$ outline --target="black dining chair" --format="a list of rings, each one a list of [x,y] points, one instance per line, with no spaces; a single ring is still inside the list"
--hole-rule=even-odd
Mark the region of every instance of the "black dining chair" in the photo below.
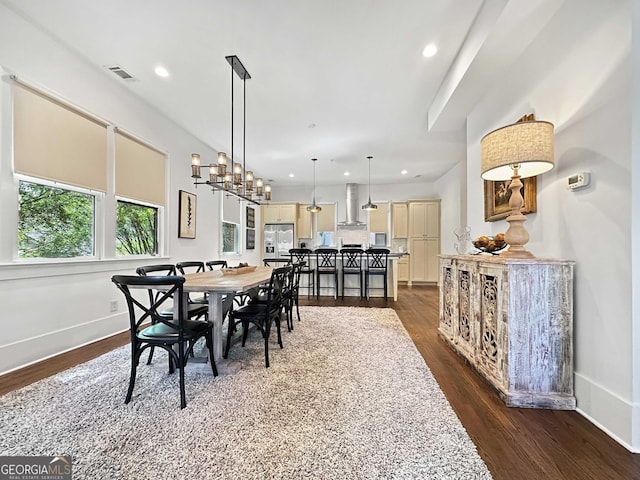
[[[370,299],[371,277],[376,276],[382,276],[383,280],[384,298],[387,300],[387,290],[388,256],[391,250],[384,248],[371,248],[366,250],[365,279],[365,287],[367,299]]]
[[[342,289],[342,299],[344,299],[344,292],[346,288],[345,276],[357,276],[358,286],[352,288],[358,288],[360,293],[360,298],[363,298],[363,276],[362,259],[364,250],[360,248],[344,248],[340,250],[342,265],[341,271]]]
[[[186,408],[185,379],[184,369],[192,352],[193,346],[198,339],[205,338],[213,375],[218,375],[213,352],[213,324],[209,321],[197,321],[186,318],[183,312],[183,292],[184,276],[147,276],[117,275],[112,277],[112,281],[125,296],[129,312],[130,336],[132,351],[129,385],[124,404],[131,402],[140,357],[145,349],[161,348],[169,354],[169,374],[173,374],[177,366],[179,373],[180,403],[181,408]],[[178,308],[178,318],[162,316],[157,313],[166,302],[174,302],[174,308]],[[147,303],[140,301],[132,295],[132,289],[145,289],[149,291]],[[150,322],[151,326],[142,326]]]
[[[289,250],[289,254],[291,255],[291,261],[294,263],[304,263],[304,267],[300,271],[301,276],[306,276],[307,278],[306,286],[301,287],[307,289],[307,297],[315,295],[315,268],[312,267],[311,262],[311,258],[312,250],[305,248],[294,248]]]
[[[207,261],[206,264],[209,270],[214,270],[217,269],[213,267],[228,268],[228,264],[226,260],[213,260],[211,261]]]
[[[338,250],[330,248],[319,248],[315,250],[316,260],[316,295],[319,299],[321,287],[321,276],[329,275],[334,277],[334,281],[335,293],[334,298],[337,299],[338,295],[338,281],[337,258]]]
[[[254,324],[261,333],[264,340],[265,358],[265,367],[269,368],[269,340],[272,323],[276,324],[278,346],[283,349],[280,324],[284,307],[284,296],[286,292],[286,285],[292,269],[291,265],[273,269],[267,291],[266,302],[251,302],[229,313],[229,323],[224,359],[228,357],[231,344],[231,340],[236,324],[241,324],[243,329],[242,338],[242,346],[244,347],[248,334],[250,324]]]
[[[278,267],[285,266],[291,264],[291,258],[283,257],[277,257],[273,258],[264,258],[263,261],[264,266],[271,267]]]
[[[182,275],[189,273],[199,273],[205,271],[205,266],[204,262],[198,261],[186,261],[182,262],[176,263],[176,268],[178,272]],[[193,297],[189,294],[189,301],[193,303],[208,304],[208,299],[206,295],[198,297]]]
[[[135,272],[140,276],[176,276],[176,270],[174,265],[170,264],[157,264],[138,267]],[[196,303],[188,302],[187,307],[187,315],[189,319],[199,319],[208,320],[208,305],[205,303]],[[165,305],[164,308],[157,312],[160,317],[170,319],[174,317],[174,310],[173,306]],[[147,363],[151,364],[155,348],[151,347]],[[154,292],[149,289],[149,295],[153,295],[159,296],[161,292]],[[154,300],[152,297],[150,301]]]

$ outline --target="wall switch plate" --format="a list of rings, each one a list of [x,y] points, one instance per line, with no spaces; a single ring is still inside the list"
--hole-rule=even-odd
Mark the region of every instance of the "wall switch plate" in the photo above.
[[[118,310],[118,301],[116,300],[112,300],[110,303],[110,311],[113,312],[117,312]]]

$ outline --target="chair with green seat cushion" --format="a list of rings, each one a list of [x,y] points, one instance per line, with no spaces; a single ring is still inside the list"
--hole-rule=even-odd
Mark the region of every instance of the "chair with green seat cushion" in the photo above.
[[[175,276],[177,272],[173,264],[157,264],[155,265],[151,265],[139,267],[136,269],[136,273],[141,276]],[[194,303],[188,302],[187,305],[188,319],[201,318],[204,320],[208,320],[208,305],[201,303]],[[174,311],[173,306],[164,306],[162,310],[156,313],[160,316],[166,318],[174,318]],[[152,360],[154,352],[153,346],[150,350],[149,356],[147,364],[150,364]],[[149,290],[149,295],[160,295],[160,293]],[[150,298],[150,302],[155,299]]]
[[[214,359],[213,348],[213,324],[209,321],[188,320],[183,313],[183,294],[184,276],[149,276],[117,275],[112,277],[112,281],[125,296],[128,305],[130,326],[130,339],[132,347],[131,367],[128,391],[125,400],[126,405],[131,401],[140,357],[145,349],[161,348],[169,354],[169,374],[174,373],[176,366],[179,371],[180,401],[181,408],[186,408],[185,379],[184,368],[192,352],[193,346],[198,339],[205,338],[212,370],[214,377],[218,374]],[[176,319],[160,315],[156,312],[162,309],[164,304],[174,301],[179,313]],[[140,301],[131,294],[132,289],[147,289],[149,302]],[[150,322],[151,326],[143,326]]]

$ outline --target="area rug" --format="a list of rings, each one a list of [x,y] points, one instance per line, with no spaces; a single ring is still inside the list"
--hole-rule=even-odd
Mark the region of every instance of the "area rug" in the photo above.
[[[393,309],[344,307],[300,307],[302,319],[291,333],[283,332],[284,349],[280,350],[272,337],[269,369],[265,368],[263,343],[258,332],[251,333],[245,348],[234,344],[229,357],[243,365],[238,373],[214,378],[204,365],[189,367],[186,376],[187,408],[180,410],[177,374],[168,376],[166,354],[156,354],[152,365],[141,364],[131,404],[124,404],[129,372],[130,347],[120,348],[62,373],[0,397],[0,455],[72,455],[74,479],[364,479],[491,479],[490,474]]]

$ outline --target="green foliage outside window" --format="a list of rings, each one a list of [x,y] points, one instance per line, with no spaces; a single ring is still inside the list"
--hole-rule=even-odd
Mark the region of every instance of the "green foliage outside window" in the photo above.
[[[94,255],[94,196],[77,192],[24,181],[20,181],[19,188],[18,254],[20,258],[66,258]]]
[[[157,208],[121,201],[117,201],[116,251],[116,255],[139,255],[146,254],[153,255],[157,254]]]
[[[239,228],[237,224],[226,222],[222,222],[222,227],[223,253],[239,253],[238,236]]]

